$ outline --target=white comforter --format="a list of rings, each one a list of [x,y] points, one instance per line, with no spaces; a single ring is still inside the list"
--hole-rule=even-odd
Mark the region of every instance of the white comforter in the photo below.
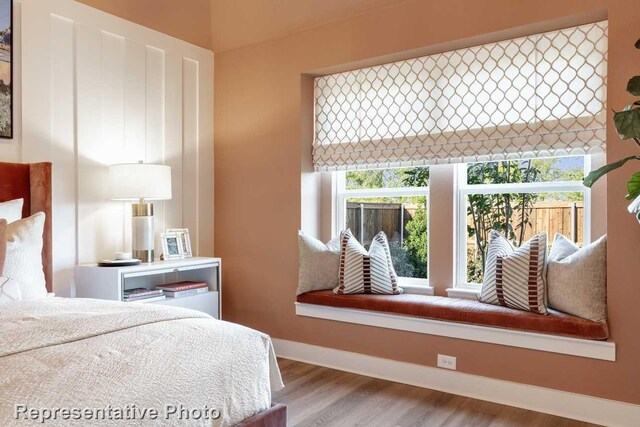
[[[43,419],[47,425],[231,425],[271,406],[271,392],[283,387],[269,336],[251,329],[214,319],[200,312],[165,306],[80,299],[48,298],[33,302],[20,301],[0,306],[0,426],[35,424]]]

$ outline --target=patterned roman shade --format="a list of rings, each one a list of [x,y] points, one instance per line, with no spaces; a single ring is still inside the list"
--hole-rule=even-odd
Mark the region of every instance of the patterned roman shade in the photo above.
[[[316,170],[339,170],[420,165],[585,154],[605,151],[607,47],[607,21],[590,24],[336,74],[315,78],[315,137],[313,149],[313,161]]]

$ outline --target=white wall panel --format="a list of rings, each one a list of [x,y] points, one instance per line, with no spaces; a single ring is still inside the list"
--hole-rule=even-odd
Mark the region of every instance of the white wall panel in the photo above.
[[[199,107],[199,62],[189,58],[183,58],[183,115],[183,177],[185,181],[195,183],[195,185],[183,187],[183,195],[186,200],[197,200],[199,167],[198,157],[199,143],[199,117],[198,113]],[[198,203],[193,204],[184,204],[183,209],[183,221],[189,229],[194,231],[191,241],[193,248],[199,248],[198,211]]]
[[[132,40],[125,40],[125,51],[124,90],[124,162],[137,162],[141,160],[154,161],[156,159],[149,159],[146,155],[146,109],[147,102],[145,45]],[[123,247],[127,248],[131,247],[131,210],[130,203],[123,201]]]
[[[114,206],[119,204],[110,201],[106,183],[108,170],[106,166],[110,163],[118,163],[118,150],[103,141],[103,107],[108,104],[103,98],[102,53],[102,32],[95,27],[76,23],[76,38],[75,43],[76,65],[77,140],[78,174],[78,262],[83,263],[94,261],[108,256],[111,249],[117,246],[123,230],[111,227],[112,221],[121,228],[123,216],[118,214]],[[56,246],[54,252],[62,249]],[[28,105],[26,98],[23,105]],[[113,218],[114,213],[119,218]]]
[[[145,116],[147,133],[144,141],[145,147],[145,161],[152,163],[166,163],[165,152],[165,126],[164,113],[167,102],[165,94],[165,51],[151,46],[145,46],[146,79],[145,83],[146,103],[147,107]],[[154,203],[155,217],[155,226],[157,230],[166,229],[165,212],[166,202],[160,201]],[[156,233],[156,247],[161,248],[160,233]],[[172,193],[180,193],[180,187],[176,188]],[[178,102],[177,97],[168,102]],[[174,171],[173,176],[179,171]]]
[[[104,31],[101,31],[101,47],[99,61],[99,69],[95,70],[100,80],[98,86],[101,91],[100,119],[98,124],[101,134],[98,143],[99,147],[96,151],[109,158],[109,162],[118,163],[130,162],[130,154],[135,154],[135,150],[128,151],[125,136],[125,104],[124,87],[126,54],[124,37]],[[125,235],[130,234],[125,231],[124,222],[125,204],[120,202],[106,202],[101,213],[107,216],[110,224],[110,229],[115,231],[105,236],[105,240],[100,242],[101,246],[95,250],[100,258],[109,258],[111,254],[102,252],[100,248],[125,247]],[[108,201],[109,193],[108,189],[102,184],[106,181],[93,181],[92,185],[101,185],[104,189],[100,192]],[[77,45],[82,41],[76,40]],[[102,218],[102,222],[108,219]]]
[[[214,72],[213,61],[200,61],[198,90],[199,94],[198,114],[199,118],[198,133],[199,137],[198,154],[199,170],[198,179],[198,193],[196,197],[198,201],[198,222],[199,254],[205,256],[214,256],[214,219],[213,215],[214,209],[214,153],[213,111],[214,107],[213,102],[213,78]]]
[[[132,40],[126,40],[125,51],[125,67],[123,76],[124,92],[124,147],[127,161],[135,162],[145,159],[146,147],[146,117],[147,93],[146,56],[145,45]]]
[[[183,99],[182,83],[183,79],[182,68],[182,55],[174,51],[165,52],[164,79],[164,93],[167,100],[164,104],[164,116],[165,164],[172,167],[172,201],[164,206],[165,220],[167,225],[184,224],[184,227],[188,227],[183,219],[183,207],[189,199],[184,196],[183,188],[190,183],[183,176],[183,144],[182,129],[183,123],[182,119]],[[213,210],[211,217],[213,222]],[[194,229],[189,233],[195,233]],[[210,115],[213,117],[213,110]],[[196,247],[192,245],[192,250]],[[213,195],[213,187],[211,189]]]
[[[59,295],[73,295],[73,268],[76,263],[92,262],[112,256],[115,251],[130,249],[130,204],[109,200],[106,178],[109,164],[142,160],[152,163],[163,163],[172,166],[172,201],[154,202],[156,214],[156,252],[160,253],[159,235],[165,228],[188,227],[191,231],[194,254],[213,255],[213,56],[212,52],[68,0],[23,0],[16,3],[14,31],[17,47],[22,44],[22,85],[15,93],[23,92],[21,99],[17,99],[16,134],[24,136],[0,145],[0,161],[53,161],[54,287]]]
[[[54,282],[72,284],[74,272],[72,267],[76,262],[77,237],[76,220],[77,175],[75,101],[75,96],[68,96],[75,93],[74,47],[75,43],[75,25],[73,21],[52,14],[50,21],[51,27],[51,81],[56,83],[51,87],[51,105],[55,106],[51,111],[50,131],[51,151],[51,160],[55,166],[52,170],[52,179],[56,184],[53,189],[53,198],[56,202],[56,209],[53,218],[53,226],[56,231],[56,247],[68,248],[66,250],[57,252],[57,262],[60,268],[55,271]]]

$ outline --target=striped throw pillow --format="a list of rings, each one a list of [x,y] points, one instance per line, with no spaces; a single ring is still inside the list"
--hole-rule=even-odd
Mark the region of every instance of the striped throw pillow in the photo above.
[[[397,276],[392,263],[389,246],[386,235],[382,232],[378,233],[373,239],[368,252],[356,239],[352,234],[350,230],[342,231],[340,238],[341,246],[339,277],[339,285],[332,291],[337,294],[400,294],[403,290],[397,286]]]
[[[543,314],[547,314],[547,309],[545,303],[545,270],[547,250],[547,235],[544,231],[536,235],[517,249],[498,232],[494,230],[490,233],[489,246],[486,261],[482,289],[478,298],[482,302],[497,305]]]

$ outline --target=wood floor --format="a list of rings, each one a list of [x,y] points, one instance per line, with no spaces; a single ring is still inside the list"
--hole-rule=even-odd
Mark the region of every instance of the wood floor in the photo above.
[[[280,368],[286,388],[274,394],[272,401],[287,404],[289,426],[337,426],[341,427],[360,426],[366,427],[419,426],[534,426],[567,427],[592,426],[590,424],[479,400],[377,379],[279,358]]]

